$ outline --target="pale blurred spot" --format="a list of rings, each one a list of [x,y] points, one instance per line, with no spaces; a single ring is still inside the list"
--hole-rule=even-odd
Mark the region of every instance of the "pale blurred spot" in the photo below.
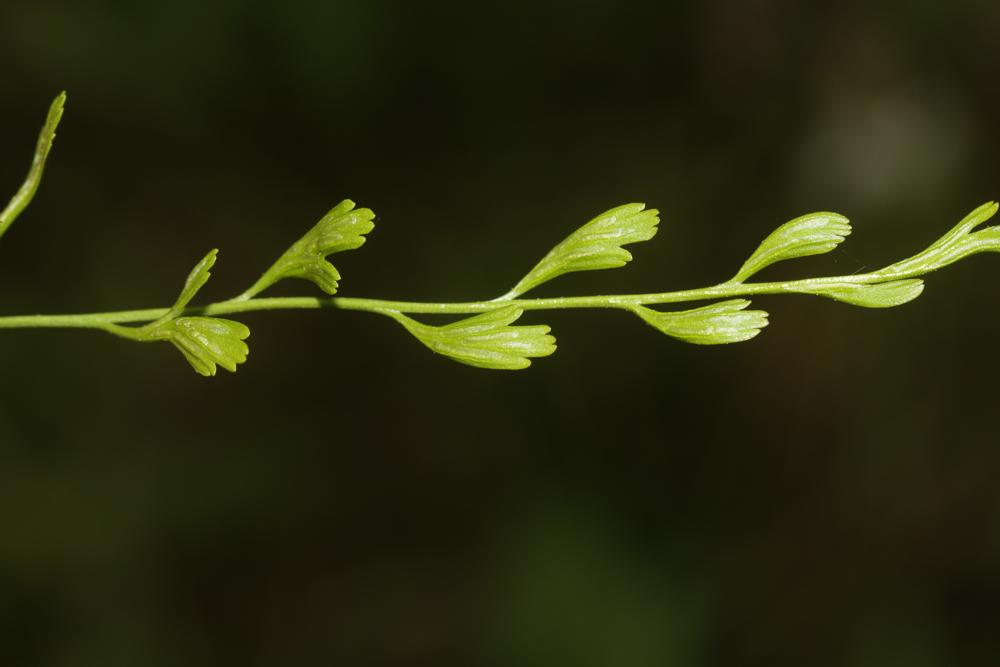
[[[798,186],[805,193],[823,193],[827,197],[861,205],[872,205],[932,195],[933,191],[951,187],[959,167],[969,156],[971,139],[974,129],[968,112],[957,95],[943,91],[914,91],[910,90],[855,96],[838,100],[816,117],[815,126],[806,134],[792,166]]]

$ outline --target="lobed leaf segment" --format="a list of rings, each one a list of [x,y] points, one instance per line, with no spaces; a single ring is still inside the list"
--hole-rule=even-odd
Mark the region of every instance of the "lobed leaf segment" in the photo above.
[[[751,278],[774,263],[831,252],[852,233],[848,219],[834,212],[811,213],[786,223],[767,236],[730,280],[705,288],[669,292],[546,298],[522,298],[525,293],[568,273],[623,267],[633,256],[624,246],[650,240],[658,233],[659,213],[638,202],[616,207],[590,220],[553,248],[505,294],[492,300],[451,303],[394,301],[336,296],[342,276],[327,257],[361,247],[374,228],[375,213],[344,199],[289,248],[252,285],[238,296],[198,307],[190,305],[208,283],[219,252],[213,249],[190,272],[174,304],[170,308],[71,315],[0,316],[0,328],[85,328],[101,330],[134,342],[170,342],[200,375],[214,376],[219,366],[231,372],[247,360],[249,329],[243,324],[220,315],[267,310],[336,308],[377,313],[394,320],[428,349],[469,366],[515,371],[555,352],[557,344],[547,325],[515,325],[526,311],[577,308],[611,308],[631,313],[667,336],[692,344],[711,345],[734,343],[755,338],[768,323],[768,313],[751,309],[747,296],[778,294],[809,294],[867,308],[893,308],[918,298],[925,286],[920,277],[974,254],[1000,251],[1000,226],[982,226],[998,212],[995,201],[981,206],[922,252],[879,270],[866,273],[775,282],[747,282]],[[64,109],[66,96],[61,93],[51,105],[26,181],[0,214],[0,238],[36,196]],[[259,297],[266,289],[289,277],[313,282],[326,297]],[[450,323],[435,326],[410,317],[421,313],[465,316]],[[694,301],[713,301],[707,305],[687,310],[662,310],[651,307]]]

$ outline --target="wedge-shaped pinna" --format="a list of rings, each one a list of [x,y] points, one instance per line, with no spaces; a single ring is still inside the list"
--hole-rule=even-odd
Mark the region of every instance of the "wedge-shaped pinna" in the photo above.
[[[763,241],[730,282],[738,283],[743,282],[764,268],[777,262],[800,257],[823,254],[832,250],[851,233],[851,227],[847,218],[839,214],[827,212],[818,212],[799,217],[779,227]]]
[[[149,340],[167,340],[176,346],[197,373],[204,376],[216,376],[217,366],[221,366],[231,372],[235,372],[238,365],[246,361],[249,350],[244,340],[250,335],[250,330],[242,323],[226,319],[210,317],[179,317],[159,324],[148,332]]]
[[[762,328],[768,325],[768,315],[765,311],[753,310],[745,310],[750,304],[750,300],[736,299],[717,303],[704,307],[691,310],[670,312],[662,312],[638,305],[633,311],[645,321],[666,335],[694,344],[705,345],[725,344],[745,341],[757,336]]]
[[[541,284],[566,273],[572,272],[616,268],[623,266],[632,259],[632,254],[621,246],[649,240],[656,235],[659,221],[658,210],[652,209],[646,210],[643,203],[632,203],[614,208],[593,219],[577,230],[556,246],[509,292],[501,298],[515,298]]]
[[[975,228],[992,218],[997,213],[998,203],[990,202],[977,208],[965,217],[962,221],[925,250],[910,258],[881,270],[879,274],[894,277],[905,277],[922,274],[942,268],[968,256],[982,252],[1000,252],[1000,227],[992,226],[973,232]]]
[[[108,331],[122,337],[141,342],[167,341],[173,344],[184,356],[196,372],[204,376],[215,376],[218,365],[234,373],[238,365],[247,361],[248,347],[243,341],[250,336],[250,330],[242,323],[222,318],[195,316],[181,317],[184,310],[210,278],[210,271],[217,259],[218,251],[213,249],[191,271],[175,303],[161,318],[141,327],[128,327],[112,324],[106,327]]]
[[[906,279],[874,284],[842,283],[803,289],[802,293],[828,297],[845,303],[868,308],[888,308],[902,305],[917,298],[922,292],[924,288],[924,282],[919,279]]]
[[[399,313],[388,313],[429,349],[464,364],[481,368],[507,370],[525,369],[531,365],[530,358],[543,357],[553,354],[556,349],[556,339],[549,334],[551,328],[545,325],[521,326],[510,326],[524,314],[521,308],[511,305],[441,326],[428,326]]]
[[[374,213],[368,208],[356,209],[354,201],[344,200],[323,217],[314,227],[282,254],[279,258],[241,298],[248,299],[263,291],[275,283],[286,278],[299,278],[311,281],[330,296],[336,293],[341,276],[335,267],[325,259],[329,255],[358,248],[366,242],[365,236],[374,229]]]

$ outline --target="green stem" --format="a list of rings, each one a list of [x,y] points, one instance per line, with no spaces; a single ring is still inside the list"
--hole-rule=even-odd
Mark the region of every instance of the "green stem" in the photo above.
[[[630,309],[638,305],[653,305],[766,294],[807,293],[810,289],[847,283],[864,284],[876,282],[871,274],[853,276],[818,278],[793,281],[762,283],[723,283],[712,287],[670,292],[616,295],[603,295],[576,297],[536,298],[444,303],[397,301],[341,297],[331,299],[334,307],[345,310],[355,310],[375,312],[388,311],[416,314],[469,314],[486,312],[507,305],[516,305],[525,310],[542,310],[607,308]]]
[[[0,328],[83,328],[106,329],[108,324],[136,323],[153,321],[165,315],[170,309],[164,308],[67,315],[32,315],[0,317]],[[189,316],[211,316],[269,310],[316,309],[333,307],[332,300],[312,297],[287,297],[283,298],[265,298],[240,301],[232,300],[220,302],[201,307],[186,308],[182,314]]]
[[[539,298],[441,303],[402,301],[341,297],[328,298],[310,297],[247,298],[240,297],[203,306],[187,308],[183,314],[187,316],[217,316],[271,310],[308,310],[332,308],[386,314],[390,312],[418,314],[470,314],[486,312],[502,305],[516,305],[525,310],[545,310],[595,308],[615,308],[629,310],[638,305],[651,305],[768,294],[806,293],[817,288],[847,283],[866,284],[884,281],[886,277],[877,272],[850,276],[815,278],[791,281],[759,283],[724,283],[706,288],[656,293],[547,298]],[[27,328],[85,328],[109,331],[116,328],[108,325],[148,322],[158,319],[169,311],[165,308],[66,315],[29,315],[0,317],[0,329]]]

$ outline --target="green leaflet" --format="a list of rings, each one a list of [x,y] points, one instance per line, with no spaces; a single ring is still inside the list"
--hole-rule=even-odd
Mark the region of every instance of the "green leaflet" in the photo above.
[[[140,342],[168,341],[178,349],[196,372],[204,376],[215,376],[219,365],[231,372],[235,372],[238,365],[246,361],[249,349],[243,341],[250,336],[250,330],[240,322],[215,317],[181,316],[184,310],[210,278],[210,270],[216,262],[219,250],[213,249],[191,270],[174,305],[160,318],[144,326],[136,328],[111,324],[104,327],[108,331],[122,337]]]
[[[832,250],[851,233],[851,227],[847,218],[839,214],[827,212],[818,212],[799,217],[779,227],[766,238],[736,274],[731,282],[741,283],[764,268],[777,262],[795,258],[826,253]]]
[[[210,278],[210,270],[217,261],[218,249],[212,249],[191,271],[174,305],[164,316],[139,330],[147,342],[168,340],[181,352],[196,372],[204,376],[215,376],[218,366],[235,373],[237,365],[245,362],[249,352],[248,347],[243,341],[250,336],[250,330],[241,323],[226,319],[207,317],[179,317],[184,310]]]
[[[481,368],[507,370],[525,369],[531,365],[530,358],[552,355],[556,351],[555,338],[549,334],[550,328],[544,325],[524,326],[510,326],[524,313],[521,308],[511,305],[442,326],[425,325],[398,313],[387,313],[402,324],[407,330],[432,351],[449,357],[461,363]]]
[[[759,334],[760,330],[768,324],[768,315],[765,311],[753,310],[745,310],[752,302],[744,299],[734,299],[691,310],[670,312],[661,312],[642,306],[635,307],[634,312],[650,325],[667,335],[686,342],[702,345],[713,345],[740,342],[751,339]]]
[[[632,203],[614,208],[593,219],[577,230],[556,246],[509,292],[501,298],[514,298],[545,282],[569,272],[615,268],[623,266],[632,259],[632,254],[621,246],[651,239],[656,235],[659,221],[657,209],[645,210],[645,203]]]
[[[176,316],[182,312],[211,277],[210,270],[217,261],[218,249],[213,249],[196,265],[187,278],[180,294],[165,319]]]
[[[19,190],[0,214],[0,236],[1,238],[21,213],[31,202],[39,187],[48,156],[53,146],[57,128],[63,115],[66,98],[66,93],[62,92],[52,103],[48,112],[47,118],[38,139],[32,164],[25,181]]]
[[[253,286],[239,298],[246,300],[253,297],[280,280],[287,278],[299,278],[311,281],[327,294],[332,295],[337,292],[341,277],[338,270],[325,258],[332,254],[358,248],[365,243],[365,236],[374,229],[374,213],[368,208],[355,209],[355,203],[350,200],[344,200],[330,211],[308,232],[281,255]]]
[[[245,363],[250,348],[243,342],[250,334],[249,328],[237,321],[211,317],[180,317],[157,324],[146,332],[149,341],[169,341],[181,352],[196,372],[203,376],[216,376],[217,365],[235,373],[238,364]]]
[[[982,252],[1000,252],[1000,228],[993,226],[974,232],[972,230],[992,218],[998,210],[998,203],[990,202],[977,208],[969,214],[959,223],[924,251],[908,259],[889,266],[876,273],[889,277],[906,277],[924,274],[944,267],[970,255]]]
[[[902,305],[917,298],[922,292],[924,288],[924,280],[916,279],[906,279],[869,285],[856,283],[845,283],[829,286],[801,289],[801,293],[828,297],[845,303],[868,308],[888,308]]]

